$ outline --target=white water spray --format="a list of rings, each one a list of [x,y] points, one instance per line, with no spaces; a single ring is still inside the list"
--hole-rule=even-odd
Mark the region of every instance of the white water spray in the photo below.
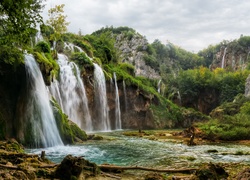
[[[67,56],[66,56],[62,54],[58,54],[58,63],[60,67],[60,76],[59,87],[61,96],[62,104],[62,108],[64,111],[69,117],[69,119],[76,123],[78,126],[86,131],[92,131],[92,123],[89,111],[88,104],[88,100],[86,94],[85,88],[80,76],[80,72],[78,68],[75,63],[71,62],[69,62]]]
[[[157,88],[158,93],[160,93],[161,89],[161,79],[158,81]]]
[[[59,83],[55,78],[49,87],[49,90],[52,96],[56,99],[60,106],[63,112],[64,112],[62,101],[61,94],[59,88]]]
[[[41,146],[48,147],[60,145],[64,145],[60,137],[56,124],[51,105],[50,104],[49,97],[42,75],[40,70],[33,56],[29,55],[25,55],[25,64],[27,80],[28,86],[27,87],[30,93],[28,97],[28,101],[24,119],[31,125],[31,129],[27,129],[24,131],[32,131],[33,138],[34,140],[35,146],[39,147]]]
[[[224,50],[224,52],[222,60],[221,68],[223,69],[225,65],[224,66],[225,62],[225,57],[227,49],[227,46]]]
[[[115,111],[115,115],[116,119],[115,124],[115,129],[122,129],[121,121],[121,117],[120,104],[119,96],[119,92],[118,88],[117,83],[116,73],[114,72],[113,74],[115,86],[115,106],[116,104]]]
[[[104,74],[100,66],[94,63],[94,80],[95,98],[96,113],[95,124],[95,129],[93,130],[102,131],[107,131],[111,130],[109,115],[109,109],[107,101],[106,88],[106,83]]]

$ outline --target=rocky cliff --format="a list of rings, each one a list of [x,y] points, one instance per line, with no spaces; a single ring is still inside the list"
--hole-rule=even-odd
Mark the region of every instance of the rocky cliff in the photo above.
[[[128,37],[123,33],[122,33],[118,35],[117,34],[115,46],[120,50],[120,58],[122,62],[124,62],[129,63],[135,66],[135,75],[138,76],[143,76],[152,79],[161,79],[159,72],[149,66],[145,64],[144,56],[147,54],[148,42],[146,38],[137,33],[132,36]]]
[[[219,51],[214,54],[213,59],[211,66],[211,69],[219,68],[223,68],[235,71],[236,70],[245,69],[249,60],[249,56],[250,50],[249,52],[249,47],[245,46],[239,46],[241,45],[234,43],[236,42],[231,42],[229,43],[221,46],[219,50]]]

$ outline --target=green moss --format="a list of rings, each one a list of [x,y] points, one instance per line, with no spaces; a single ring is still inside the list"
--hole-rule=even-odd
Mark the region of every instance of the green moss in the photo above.
[[[75,136],[83,141],[86,141],[87,139],[87,134],[78,127],[75,123],[71,122],[70,125],[70,127],[74,136]]]
[[[86,66],[93,66],[93,62],[87,57],[85,53],[81,52],[75,52],[77,53],[72,53],[71,57],[70,59],[75,62],[81,67]]]
[[[92,47],[88,42],[84,40],[80,41],[81,40],[75,40],[73,43],[78,46],[82,48],[84,52],[86,52],[89,57],[93,57],[93,48]]]
[[[50,45],[44,41],[41,41],[37,43],[35,47],[35,51],[42,53],[42,52],[45,53],[50,53],[51,52],[50,49]]]
[[[37,62],[38,62],[43,75],[44,81],[48,86],[53,78],[53,77],[57,77],[59,73],[59,66],[55,60],[53,58],[51,53],[44,53],[34,52],[33,54]]]
[[[51,102],[54,108],[54,113],[57,125],[60,135],[62,139],[65,144],[72,144],[76,138],[78,138],[84,141],[87,140],[87,136],[85,132],[80,129],[76,124],[68,120],[68,119],[67,115],[64,114],[61,109],[57,102],[54,100],[51,101]]]

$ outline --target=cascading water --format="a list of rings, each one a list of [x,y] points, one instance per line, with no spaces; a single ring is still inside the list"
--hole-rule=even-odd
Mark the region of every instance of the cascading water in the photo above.
[[[115,129],[122,129],[121,121],[121,117],[120,104],[119,96],[119,92],[118,88],[117,83],[116,73],[114,72],[113,74],[115,86],[115,96],[116,94],[115,99],[115,115],[116,119],[115,124]]]
[[[69,62],[67,56],[66,56],[62,54],[58,54],[58,63],[60,67],[60,75],[59,88],[61,96],[62,106],[63,111],[64,109],[64,113],[68,115],[70,119],[78,125],[78,126],[86,131],[92,131],[93,128],[88,106],[88,101],[83,83],[80,77],[80,72],[78,68],[75,63],[71,62]]]
[[[64,112],[62,101],[61,95],[59,89],[59,83],[55,78],[49,87],[49,90],[50,92],[57,101],[59,104],[63,112]]]
[[[28,95],[27,106],[25,109],[24,118],[27,124],[24,133],[32,131],[32,138],[36,147],[41,147],[39,146],[48,147],[62,145],[63,144],[58,131],[53,113],[52,108],[50,104],[48,92],[45,85],[41,72],[33,56],[29,55],[25,55],[25,64],[27,80],[27,88],[31,94]]]
[[[225,57],[227,49],[227,46],[224,50],[224,52],[222,60],[221,68],[223,69],[224,67],[225,61]]]
[[[95,110],[96,110],[94,122],[95,123],[94,130],[101,131],[107,131],[111,130],[111,128],[109,116],[109,109],[107,101],[106,88],[106,83],[104,74],[101,67],[98,65],[94,63],[94,82],[95,100]]]
[[[123,88],[124,96],[125,108],[125,112],[127,112],[127,104],[128,106],[127,98],[127,94],[125,81],[123,79]]]
[[[160,93],[161,89],[161,79],[158,81],[157,88],[158,93]]]

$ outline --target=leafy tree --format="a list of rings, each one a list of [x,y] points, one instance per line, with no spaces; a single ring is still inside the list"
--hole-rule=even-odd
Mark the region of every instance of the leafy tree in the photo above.
[[[40,13],[43,7],[42,2],[42,0],[1,0],[0,3],[0,44],[4,44],[6,45],[8,44],[13,45],[13,43],[15,43],[19,45],[23,45],[28,42],[30,41],[30,37],[31,35],[35,35],[36,31],[35,29],[37,23],[42,23],[42,18],[40,15]]]
[[[69,24],[70,23],[66,21],[66,17],[68,17],[62,13],[64,13],[63,7],[64,8],[65,5],[63,4],[59,5],[57,5],[53,8],[49,9],[48,13],[49,15],[49,20],[47,20],[47,24],[52,27],[53,31],[54,31],[51,35],[51,40],[57,41],[61,39],[62,34],[67,32],[67,27]]]

